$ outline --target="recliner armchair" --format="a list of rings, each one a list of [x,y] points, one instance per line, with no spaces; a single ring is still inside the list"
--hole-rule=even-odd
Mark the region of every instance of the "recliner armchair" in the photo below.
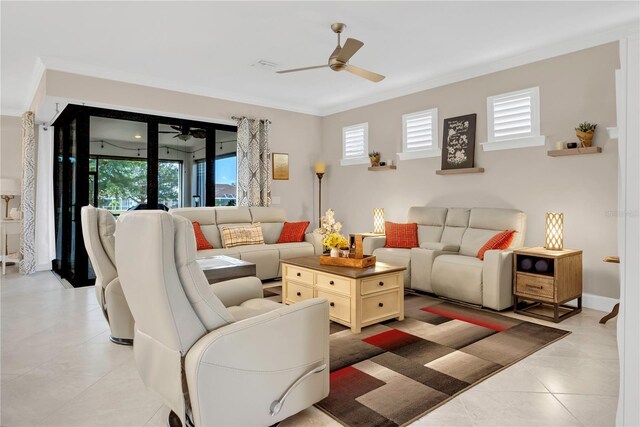
[[[115,240],[114,235],[116,227],[116,221],[112,213],[107,210],[93,207],[89,205],[81,208],[81,220],[84,243],[94,271],[96,275],[95,290],[98,301],[105,317],[110,327],[111,334],[110,339],[113,343],[124,345],[132,345],[134,336],[134,321],[120,284],[116,267],[115,252]]]
[[[196,262],[196,245],[192,226],[188,219],[159,211],[140,211],[122,214],[117,223],[116,254],[123,288],[135,319],[135,338],[134,353],[138,370],[146,386],[160,395],[168,407],[186,424],[188,418],[197,426],[226,425],[265,426],[274,424],[310,406],[327,396],[329,391],[329,321],[327,300],[318,298],[287,306],[263,298],[261,281],[254,276],[210,285]]]

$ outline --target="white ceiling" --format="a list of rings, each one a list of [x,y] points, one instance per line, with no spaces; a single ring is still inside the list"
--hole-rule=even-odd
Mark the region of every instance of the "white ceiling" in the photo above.
[[[178,2],[13,2],[1,1],[1,107],[4,112],[24,111],[35,89],[38,57],[49,68],[298,111],[322,115],[433,85],[471,68],[490,68],[496,64],[515,65],[527,54],[563,44],[565,50],[597,45],[620,28],[636,26],[640,15],[638,1],[499,2]],[[335,36],[328,26],[338,20],[348,25],[344,36],[362,40],[366,45],[351,59],[354,64],[388,76],[381,83],[375,84],[345,72],[338,73],[325,69],[282,75],[275,74],[274,69],[253,66],[259,59],[274,62],[282,69],[323,64],[335,46]]]
[[[135,143],[147,143],[147,127],[146,123],[140,122],[99,117],[91,117],[90,126],[90,141],[97,141],[118,142]],[[203,145],[204,139],[192,138],[185,142],[177,138],[174,138],[175,134],[159,133],[159,146],[181,146],[190,148],[199,145]],[[217,142],[226,143],[236,143],[236,132],[232,132],[216,130],[216,138]],[[158,131],[175,131],[169,125],[163,124],[159,124]],[[141,135],[139,139],[135,138],[135,135]]]

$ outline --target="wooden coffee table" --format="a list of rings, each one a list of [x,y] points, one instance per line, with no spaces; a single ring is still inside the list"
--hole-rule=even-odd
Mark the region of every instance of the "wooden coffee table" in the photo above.
[[[220,256],[215,256],[197,259],[196,261],[203,271],[207,279],[210,284],[238,278],[256,275],[256,265],[252,263],[227,256],[219,255]]]
[[[363,269],[321,265],[318,256],[311,256],[282,260],[283,296],[283,303],[291,304],[315,297],[323,297],[329,301],[331,320],[349,327],[353,333],[361,333],[361,328],[393,318],[404,320],[404,295],[403,272],[406,268],[379,262],[373,267]]]

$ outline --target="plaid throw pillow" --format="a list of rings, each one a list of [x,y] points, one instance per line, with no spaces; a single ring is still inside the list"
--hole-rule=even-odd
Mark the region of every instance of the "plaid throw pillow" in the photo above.
[[[310,223],[308,220],[303,222],[285,222],[280,236],[277,242],[278,243],[304,242],[304,235],[308,226]]]
[[[509,248],[514,238],[515,230],[506,230],[496,234],[483,245],[478,252],[477,256],[480,260],[484,260],[484,255],[487,250],[503,250]]]
[[[197,250],[202,250],[215,249],[208,241],[204,235],[199,222],[192,222],[193,227],[197,246]]]
[[[385,230],[386,240],[385,247],[390,248],[414,248],[419,246],[417,232],[417,223],[410,223],[404,224],[389,222],[385,222]]]
[[[244,245],[253,245],[264,244],[264,240],[261,226],[258,224],[254,224],[248,225],[225,226],[221,227],[223,246],[227,248]]]

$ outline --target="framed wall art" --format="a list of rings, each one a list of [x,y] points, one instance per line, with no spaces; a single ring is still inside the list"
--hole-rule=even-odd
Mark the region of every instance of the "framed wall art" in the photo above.
[[[274,180],[289,180],[289,167],[288,154],[284,153],[272,153],[272,176]]]
[[[477,113],[467,115],[445,119],[443,129],[442,162],[442,169],[474,168],[476,121]]]

